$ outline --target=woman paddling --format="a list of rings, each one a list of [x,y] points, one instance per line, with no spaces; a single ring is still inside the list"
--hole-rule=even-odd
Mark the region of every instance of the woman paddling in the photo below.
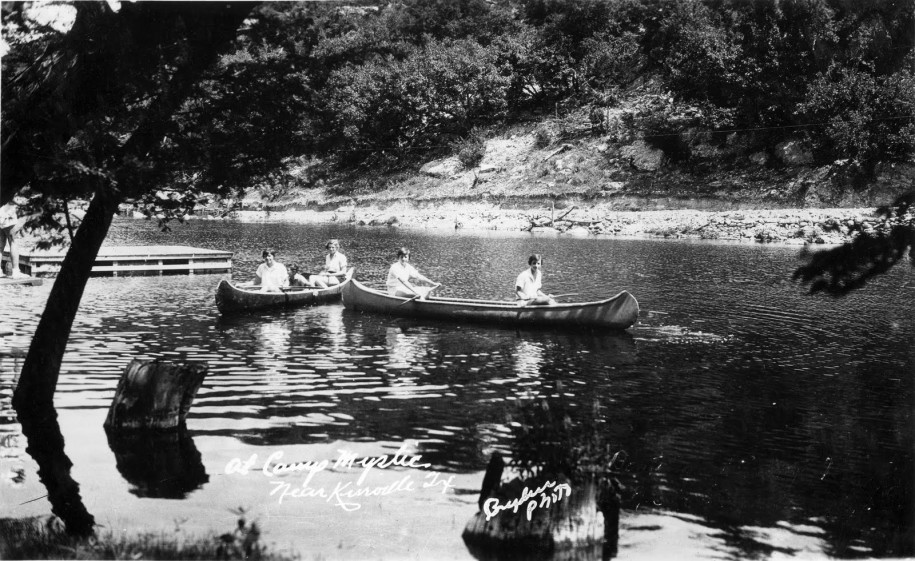
[[[429,292],[441,285],[440,283],[436,283],[419,273],[413,266],[409,264],[410,252],[406,247],[402,247],[397,250],[397,261],[391,265],[388,274],[386,284],[387,290],[390,295],[409,298],[418,297],[421,299],[425,299]],[[426,283],[433,285],[430,287],[417,287],[411,283],[411,278]]]
[[[325,264],[322,270],[317,274],[308,276],[309,285],[313,287],[325,288],[336,285],[340,283],[339,275],[345,274],[348,265],[347,260],[344,254],[339,252],[339,241],[336,239],[331,239],[326,244],[327,253],[325,257]]]
[[[518,275],[515,288],[519,306],[536,305],[556,305],[557,303],[550,295],[544,294],[541,289],[542,275],[541,271],[542,267],[542,256],[539,254],[532,254],[528,260],[529,268]]]

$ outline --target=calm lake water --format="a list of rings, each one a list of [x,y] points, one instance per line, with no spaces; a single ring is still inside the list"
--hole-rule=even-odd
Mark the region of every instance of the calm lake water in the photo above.
[[[474,511],[485,465],[493,450],[510,450],[510,424],[522,405],[539,396],[558,395],[572,408],[602,404],[615,446],[626,454],[619,557],[628,559],[915,556],[915,423],[915,273],[905,265],[843,300],[809,296],[789,279],[798,262],[797,248],[700,242],[575,238],[526,234],[437,232],[263,223],[192,222],[164,235],[146,221],[117,220],[108,244],[177,244],[235,251],[235,280],[251,279],[263,246],[275,247],[280,261],[310,268],[321,264],[325,239],[337,236],[359,279],[379,287],[397,246],[407,245],[420,272],[443,283],[439,295],[511,299],[514,280],[531,252],[543,253],[546,291],[577,294],[564,300],[590,300],[628,290],[641,302],[640,322],[624,333],[600,334],[522,331],[354,314],[336,305],[224,318],[215,310],[214,291],[219,276],[100,278],[90,280],[71,337],[55,399],[68,452],[85,504],[98,522],[113,530],[230,531],[236,518],[229,510],[242,506],[263,527],[265,541],[309,559],[474,559],[459,535]],[[101,427],[121,372],[132,357],[207,361],[210,372],[190,411],[187,436],[179,442],[109,442]],[[335,461],[344,450],[362,457],[393,453],[405,443],[428,467],[372,470],[360,484],[377,488],[408,480],[413,484],[384,496],[359,497],[360,508],[347,510],[331,499],[316,496],[278,499],[284,484],[299,488],[306,475],[266,476],[260,469],[272,454],[273,462]],[[51,510],[9,403],[20,359],[0,358],[0,516],[47,515]],[[51,287],[3,287],[0,305],[4,326],[16,333],[2,338],[3,349],[27,346]],[[363,471],[341,468],[318,471],[309,485],[326,490],[356,484]],[[232,459],[251,460],[249,474],[226,473]]]

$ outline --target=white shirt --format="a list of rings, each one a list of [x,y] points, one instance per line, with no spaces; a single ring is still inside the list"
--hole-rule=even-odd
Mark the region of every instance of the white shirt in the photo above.
[[[333,255],[327,254],[325,258],[325,265],[324,270],[329,273],[336,273],[345,272],[348,264],[346,256],[339,252],[335,252]]]
[[[289,283],[289,276],[286,268],[282,263],[274,262],[273,267],[268,267],[266,263],[261,263],[255,273],[261,278],[261,289],[267,291],[278,291],[283,287],[287,287]]]
[[[402,263],[399,260],[390,266],[386,282],[388,293],[393,295],[398,288],[407,289],[400,281],[409,282],[409,278],[415,278],[419,276],[418,271],[408,263]]]
[[[0,207],[0,228],[8,228],[14,226],[17,221],[17,206],[11,202]]]
[[[538,292],[541,288],[541,280],[542,276],[539,270],[535,277],[530,268],[529,268],[519,274],[516,281],[516,290],[520,288],[521,293],[525,299],[531,299],[536,297]]]

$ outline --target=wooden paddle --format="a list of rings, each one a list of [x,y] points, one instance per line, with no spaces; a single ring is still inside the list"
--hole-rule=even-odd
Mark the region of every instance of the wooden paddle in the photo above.
[[[400,306],[406,304],[415,300],[421,297],[422,295],[421,293],[414,296],[397,305]],[[427,297],[433,291],[442,285],[440,284],[442,283],[437,283],[436,285],[432,287],[429,291],[425,292]]]
[[[299,286],[295,287],[280,287],[280,290],[285,293],[290,292],[296,292],[315,291],[320,289],[315,287]]]
[[[580,293],[562,293],[564,294],[555,295],[549,296],[554,299],[562,297],[577,295]],[[524,305],[520,306],[522,308],[530,306],[531,302],[532,302],[537,299],[536,298],[532,298],[527,301]]]
[[[557,298],[569,296],[577,295],[580,293],[563,293],[565,294],[553,295],[552,294],[552,298]]]

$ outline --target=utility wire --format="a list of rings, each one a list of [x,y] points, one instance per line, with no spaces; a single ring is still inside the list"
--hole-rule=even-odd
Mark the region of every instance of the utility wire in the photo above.
[[[808,123],[789,125],[720,129],[706,129],[694,131],[699,134],[745,132],[813,128],[836,124],[838,121],[826,121],[828,122]],[[365,151],[372,152],[385,149],[400,150],[428,150],[438,148],[449,148],[453,145],[436,144],[421,146],[399,146],[388,145],[382,146],[378,145],[372,148],[344,148],[329,150],[329,152],[339,152],[343,153]],[[915,120],[915,115],[899,115],[869,119],[866,124],[878,122],[901,120]],[[658,138],[679,136],[682,132],[644,135],[640,138]]]

